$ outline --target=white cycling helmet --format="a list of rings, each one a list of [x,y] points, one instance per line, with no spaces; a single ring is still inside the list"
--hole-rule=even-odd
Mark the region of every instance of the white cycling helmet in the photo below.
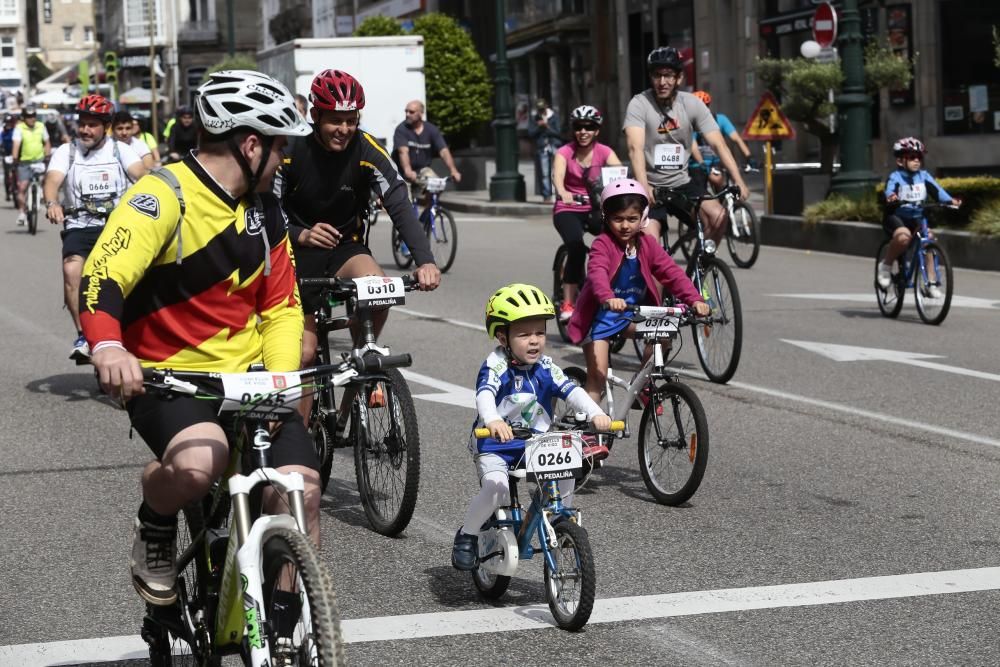
[[[599,109],[593,106],[587,105],[582,105],[571,111],[571,123],[578,123],[591,122],[599,126],[603,124],[603,116]]]
[[[241,128],[250,129],[268,136],[284,135],[295,136],[305,136],[313,132],[297,109],[293,97],[283,84],[260,72],[248,70],[224,70],[209,74],[209,79],[197,89],[196,105],[200,122],[206,132],[217,135]]]

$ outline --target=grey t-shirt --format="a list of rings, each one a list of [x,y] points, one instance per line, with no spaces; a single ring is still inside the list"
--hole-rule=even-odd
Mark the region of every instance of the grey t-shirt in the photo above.
[[[393,158],[397,165],[398,170],[402,173],[402,168],[398,154],[398,149],[403,146],[407,147],[411,167],[415,173],[426,167],[430,167],[432,161],[447,145],[439,129],[431,123],[424,121],[421,134],[417,134],[412,128],[405,123],[401,123],[395,130],[393,140]]]
[[[623,128],[636,127],[645,129],[645,143],[644,150],[648,183],[655,187],[679,187],[689,182],[688,168],[693,132],[705,133],[719,130],[718,125],[705,104],[691,93],[678,91],[671,107],[667,109],[658,104],[651,88],[631,98],[627,108]]]

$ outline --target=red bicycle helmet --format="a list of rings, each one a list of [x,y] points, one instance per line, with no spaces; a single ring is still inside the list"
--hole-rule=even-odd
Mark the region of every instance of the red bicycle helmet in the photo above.
[[[365,107],[365,97],[363,87],[352,75],[340,70],[327,69],[317,74],[312,83],[310,96],[312,104],[317,108],[334,111],[359,111]]]
[[[114,111],[114,107],[112,103],[104,97],[98,94],[89,94],[82,98],[77,105],[76,110],[81,114],[85,114],[93,116],[105,122],[109,122]]]
[[[702,101],[706,106],[710,106],[712,101],[712,97],[707,91],[698,90],[693,92],[693,95]]]

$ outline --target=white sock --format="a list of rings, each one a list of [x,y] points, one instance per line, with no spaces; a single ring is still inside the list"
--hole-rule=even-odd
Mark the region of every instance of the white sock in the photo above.
[[[497,508],[510,503],[508,475],[504,472],[494,471],[486,474],[481,480],[481,488],[479,493],[471,500],[461,529],[463,533],[470,535],[478,535],[482,526],[493,514]]]

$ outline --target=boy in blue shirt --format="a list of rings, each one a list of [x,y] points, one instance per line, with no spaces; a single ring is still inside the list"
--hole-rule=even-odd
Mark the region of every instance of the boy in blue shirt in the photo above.
[[[923,217],[923,205],[932,190],[938,202],[959,206],[961,202],[948,194],[922,166],[926,151],[923,142],[913,137],[905,137],[895,142],[893,148],[897,169],[889,175],[885,188],[885,199],[886,203],[883,227],[891,240],[885,256],[878,266],[877,281],[881,289],[888,289],[891,284],[891,268],[894,261],[905,251]],[[944,297],[937,284],[932,284],[928,291],[931,298],[938,299]]]
[[[555,397],[564,400],[574,412],[584,412],[597,430],[609,430],[612,419],[544,353],[546,321],[555,317],[555,308],[549,297],[537,287],[515,283],[501,288],[491,296],[486,307],[486,325],[489,336],[497,339],[499,345],[484,361],[477,378],[476,403],[479,416],[473,428],[487,427],[492,437],[480,439],[470,437],[469,449],[474,458],[481,486],[480,491],[471,501],[462,526],[456,534],[452,557],[452,565],[459,570],[474,570],[478,560],[478,535],[482,526],[498,508],[510,503],[508,468],[524,457],[524,443],[520,441],[507,447],[501,446],[513,439],[512,426],[528,428],[537,433],[548,431],[552,421],[552,408]],[[559,490],[565,505],[570,506],[574,479],[559,481]],[[592,445],[584,449],[584,455],[599,459],[607,457],[608,451],[604,445]]]

